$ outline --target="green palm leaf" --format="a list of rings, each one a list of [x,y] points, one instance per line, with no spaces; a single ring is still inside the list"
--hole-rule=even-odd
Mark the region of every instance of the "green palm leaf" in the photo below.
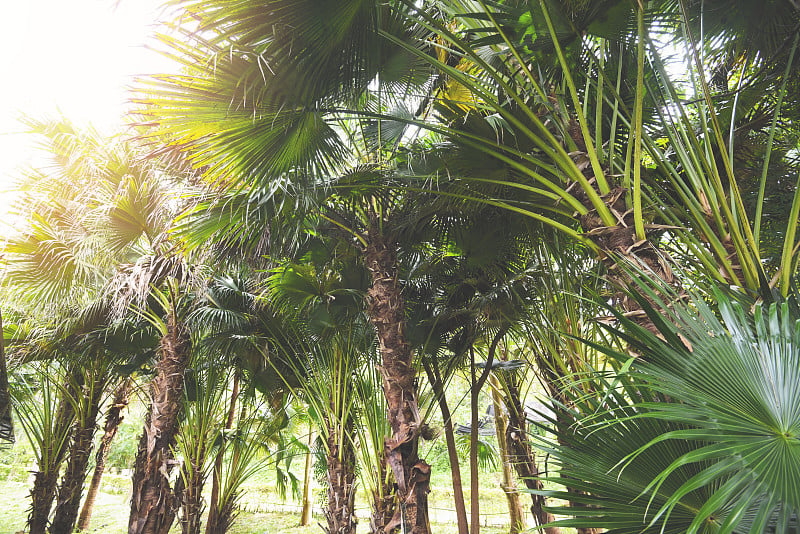
[[[626,330],[615,332],[641,354],[629,375],[617,377],[623,387],[615,388],[599,374],[587,379],[593,391],[605,391],[608,399],[605,405],[594,397],[572,393],[573,410],[564,406],[555,431],[564,444],[550,447],[562,466],[557,481],[573,491],[583,491],[586,508],[557,510],[573,517],[562,524],[602,526],[612,532],[784,532],[796,527],[800,500],[800,321],[787,303],[755,305],[751,313],[749,303],[716,293],[718,312],[701,298],[677,307],[669,320],[657,321],[661,338],[618,315]],[[636,296],[652,318],[656,313],[643,295]],[[626,356],[604,348],[606,354],[622,363]],[[575,500],[569,493],[557,492],[559,496]]]

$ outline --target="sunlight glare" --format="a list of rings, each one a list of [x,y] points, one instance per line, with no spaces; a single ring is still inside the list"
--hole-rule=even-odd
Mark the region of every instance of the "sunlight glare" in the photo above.
[[[0,46],[7,51],[4,68],[4,81],[0,87],[0,215],[7,213],[13,186],[19,176],[21,167],[29,166],[36,157],[35,139],[22,133],[24,128],[17,120],[21,113],[37,118],[65,116],[78,125],[90,123],[101,132],[116,132],[122,130],[130,96],[129,89],[134,75],[175,71],[171,62],[145,45],[154,43],[151,37],[155,30],[155,21],[163,19],[160,0],[27,0],[23,2],[11,2],[5,6],[3,30],[0,34]]]

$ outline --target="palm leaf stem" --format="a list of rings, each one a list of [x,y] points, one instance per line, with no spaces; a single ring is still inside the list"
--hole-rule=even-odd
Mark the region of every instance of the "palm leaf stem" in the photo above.
[[[756,204],[756,209],[754,225],[754,237],[756,244],[760,243],[760,233],[767,177],[772,150],[774,142],[774,135],[777,128],[777,123],[785,94],[790,72],[792,65],[795,52],[800,41],[800,33],[796,33],[789,55],[780,88],[778,92],[778,98],[770,127],[759,186],[758,198]]]

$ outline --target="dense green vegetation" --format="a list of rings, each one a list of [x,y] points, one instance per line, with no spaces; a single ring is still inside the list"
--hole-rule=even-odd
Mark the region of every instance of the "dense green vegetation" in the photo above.
[[[181,74],[138,78],[134,134],[107,139],[65,120],[27,120],[53,161],[28,175],[17,210],[26,226],[7,241],[3,258],[4,367],[0,367],[0,432],[24,434],[35,463],[26,528],[32,534],[86,529],[107,463],[132,396],[144,402],[132,462],[128,533],[233,533],[251,481],[269,472],[277,494],[304,503],[300,523],[309,524],[309,480],[315,476],[324,489],[323,532],[339,534],[368,530],[377,534],[437,532],[430,511],[443,475],[447,479],[458,534],[481,532],[481,493],[488,471],[498,471],[512,534],[533,526],[550,534],[565,532],[786,533],[800,529],[800,304],[795,284],[800,216],[800,68],[800,11],[794,2],[659,0],[548,1],[174,0],[175,18],[160,35],[165,52],[182,66]]]

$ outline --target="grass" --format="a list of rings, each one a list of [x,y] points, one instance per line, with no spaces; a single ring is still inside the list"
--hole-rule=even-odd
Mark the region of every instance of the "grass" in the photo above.
[[[299,518],[297,514],[285,513],[247,513],[239,515],[230,534],[317,534],[323,531],[317,523],[324,523],[324,518],[315,516],[313,525],[305,527],[298,526]],[[24,529],[27,515],[29,483],[25,482],[4,480],[0,484],[0,534],[14,534]],[[101,491],[98,495],[95,510],[90,527],[90,532],[106,534],[123,534],[127,532],[128,503],[129,495],[116,492],[108,493]],[[456,534],[457,530],[454,524],[435,524],[432,530],[438,534]],[[486,534],[499,534],[505,530],[496,528],[486,528],[481,531]],[[366,534],[368,527],[365,517],[358,529],[359,534]],[[179,533],[180,529],[176,523],[171,532]]]
[[[314,526],[298,527],[299,512],[287,512],[285,508],[276,512],[270,504],[282,502],[276,491],[276,475],[273,467],[268,467],[255,475],[246,483],[243,503],[247,509],[256,512],[243,512],[236,521],[231,532],[235,534],[267,533],[296,534],[319,533],[323,531],[317,523],[324,523],[324,517],[314,517]],[[21,434],[13,448],[0,449],[0,534],[13,534],[24,529],[28,511],[30,483],[28,469],[36,469],[32,464],[32,450]],[[457,534],[455,515],[453,511],[453,491],[446,451],[441,440],[424,444],[422,454],[433,466],[429,504],[433,532],[437,534]],[[126,534],[130,492],[130,477],[107,473],[104,477],[90,528],[92,532],[107,534]],[[109,464],[117,469],[128,467],[132,464],[138,442],[144,408],[140,403],[134,402],[112,447]],[[481,471],[480,476],[480,495],[482,524],[501,524],[507,522],[507,506],[505,497],[499,486],[500,478],[498,473]],[[368,508],[364,492],[359,490],[356,504],[357,514],[362,520],[357,534],[365,534],[368,530]],[[465,394],[465,385],[456,384],[447,395],[453,395],[453,407]],[[469,511],[469,471],[462,463],[462,473],[467,510]],[[293,459],[291,470],[295,476],[301,479],[304,456]],[[314,502],[320,503],[324,501],[323,489],[317,486],[314,492]],[[481,529],[483,534],[498,534],[508,529],[487,527]],[[523,508],[529,507],[529,497],[522,494]],[[434,425],[442,425],[433,413]],[[469,414],[460,413],[465,422]],[[176,526],[171,532],[180,532]]]

